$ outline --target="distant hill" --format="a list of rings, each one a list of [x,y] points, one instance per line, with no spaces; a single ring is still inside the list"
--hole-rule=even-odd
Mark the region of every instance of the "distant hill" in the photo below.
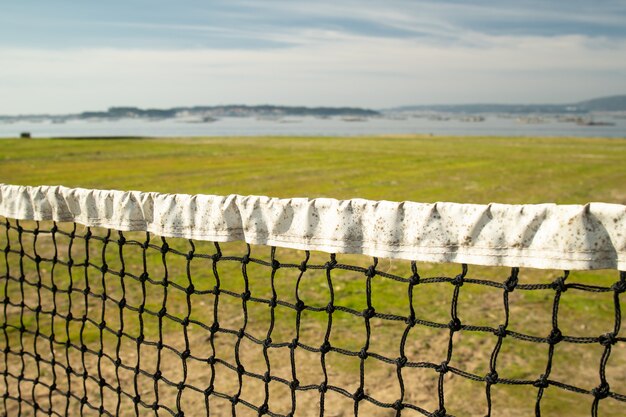
[[[38,121],[45,120],[62,121],[80,119],[109,119],[113,120],[125,118],[162,119],[181,117],[207,119],[227,117],[257,117],[278,118],[288,116],[301,117],[305,116],[324,117],[340,116],[359,117],[367,117],[380,115],[379,111],[354,107],[317,107],[262,105],[253,106],[243,105],[222,105],[218,106],[206,106],[178,107],[166,109],[144,109],[136,107],[112,107],[105,111],[87,111],[76,114],[53,115],[47,114],[27,114],[15,116],[0,116],[0,121],[12,122],[21,120],[28,121]]]
[[[626,111],[626,95],[617,95],[615,96],[611,96],[593,99],[576,103],[576,106],[585,109],[589,111]]]
[[[563,104],[473,104],[451,105],[427,105],[405,106],[390,109],[387,111],[430,111],[456,113],[506,113],[510,114],[539,113],[585,113],[597,111],[626,111],[626,95],[616,95],[618,96],[603,97],[575,103]]]
[[[223,105],[221,106],[207,106],[179,107],[167,109],[144,109],[133,107],[112,107],[103,112],[84,112],[78,115],[81,118],[170,118],[182,116],[192,116],[197,115],[219,117],[246,117],[255,116],[260,117],[301,116],[370,116],[379,115],[377,111],[362,108],[344,107],[316,107],[261,105],[256,106],[240,105]]]

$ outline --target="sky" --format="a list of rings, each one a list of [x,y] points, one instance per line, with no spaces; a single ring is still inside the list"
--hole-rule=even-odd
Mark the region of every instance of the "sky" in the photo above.
[[[429,0],[313,0],[106,0],[4,0],[0,10],[0,114],[51,113],[57,114],[105,109],[111,106],[165,107],[228,104],[277,104],[281,105],[387,107],[417,104],[501,103],[569,103],[600,96],[626,93],[626,0],[485,0],[463,1]]]

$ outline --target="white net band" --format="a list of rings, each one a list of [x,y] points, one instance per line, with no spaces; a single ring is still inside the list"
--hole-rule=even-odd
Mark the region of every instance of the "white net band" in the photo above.
[[[168,194],[79,189],[54,186],[30,187],[0,184],[0,215],[21,220],[47,220],[76,223],[125,231],[147,231],[163,236],[222,242],[242,240],[248,243],[336,253],[346,253],[429,262],[451,262],[490,266],[507,266],[574,270],[597,269],[626,269],[626,205],[591,203],[584,205],[560,205],[550,204],[528,205],[433,203],[374,201],[361,199],[339,200],[324,198],[311,199],[301,198],[281,199],[258,196],[227,196]]]

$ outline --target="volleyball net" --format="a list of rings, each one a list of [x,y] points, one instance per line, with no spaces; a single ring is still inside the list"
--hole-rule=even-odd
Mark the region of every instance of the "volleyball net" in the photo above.
[[[2,300],[0,323],[0,408],[4,415],[109,416],[225,416],[268,415],[272,416],[549,415],[623,415],[626,405],[626,338],[621,331],[621,302],[626,284],[626,206],[594,203],[586,206],[425,204],[322,199],[273,199],[265,197],[165,195],[150,193],[0,185],[0,296]]]

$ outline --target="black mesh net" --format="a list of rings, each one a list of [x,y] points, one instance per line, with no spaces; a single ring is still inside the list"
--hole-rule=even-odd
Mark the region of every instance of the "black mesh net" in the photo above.
[[[79,225],[31,222],[0,218],[0,244],[4,255],[0,265],[0,293],[2,297],[0,373],[1,410],[4,415],[109,416],[170,415],[174,416],[231,415],[310,416],[581,415],[626,415],[626,338],[620,335],[620,298],[626,290],[625,272],[580,273],[424,264],[374,259],[353,255],[333,255],[232,243],[223,244],[157,237],[152,234],[87,228]]]

